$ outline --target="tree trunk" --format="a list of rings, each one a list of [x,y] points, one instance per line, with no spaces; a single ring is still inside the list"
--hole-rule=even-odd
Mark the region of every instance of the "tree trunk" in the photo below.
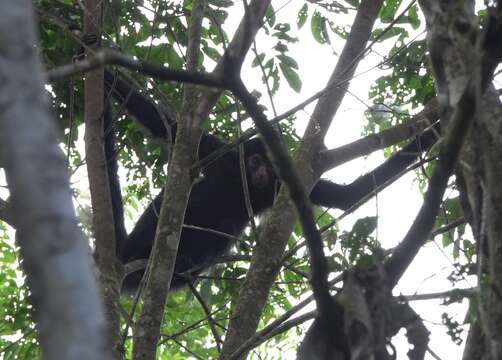
[[[98,271],[105,308],[110,346],[114,350],[114,358],[119,358],[121,342],[120,335],[120,315],[118,311],[118,305],[120,286],[118,271],[119,264],[116,258],[116,238],[113,213],[104,144],[104,89],[103,68],[86,73],[85,84],[85,144],[87,169],[91,196],[93,226],[95,241],[95,258]],[[101,37],[102,7],[103,2],[98,0],[89,0],[85,2],[86,10],[84,16],[84,28],[85,38],[95,40],[86,50],[86,54],[92,54],[99,46]]]
[[[43,358],[48,359],[110,359],[105,343],[103,315],[90,263],[89,248],[77,224],[70,191],[65,159],[58,145],[59,136],[54,119],[50,115],[49,105],[45,93],[35,33],[32,2],[27,0],[1,0],[0,5],[2,12],[0,19],[0,75],[2,79],[0,97],[0,163],[5,169],[11,195],[18,240],[36,317]]]

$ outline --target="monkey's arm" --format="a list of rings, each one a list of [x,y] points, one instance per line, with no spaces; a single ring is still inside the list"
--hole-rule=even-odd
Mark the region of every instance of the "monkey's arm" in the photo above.
[[[314,187],[311,193],[310,198],[313,203],[317,205],[345,210],[351,207],[373,191],[381,186],[393,181],[395,177],[416,161],[419,156],[424,152],[430,149],[437,139],[438,124],[426,131],[416,139],[408,144],[372,171],[358,178],[350,184],[344,185],[336,184],[326,180],[321,179]]]
[[[133,85],[117,76],[105,69],[105,84],[107,89],[120,105],[124,107],[127,112],[148,131],[153,138],[161,139],[165,139],[167,135],[166,127],[164,121],[166,121],[171,128],[172,141],[174,142],[176,137],[177,127],[176,121],[173,118],[174,115],[170,114],[159,106],[155,105],[153,100],[142,94],[135,89]],[[199,158],[201,159],[225,145],[225,143],[217,137],[204,132],[199,145]]]
[[[163,119],[164,116],[169,125],[173,124],[174,120],[168,117],[165,112],[161,114],[159,108],[155,106],[153,100],[138,92],[134,88],[130,83],[123,80],[109,71],[105,69],[105,84],[106,88],[122,107],[145,128],[149,131],[150,135],[156,138],[166,139],[167,133]]]

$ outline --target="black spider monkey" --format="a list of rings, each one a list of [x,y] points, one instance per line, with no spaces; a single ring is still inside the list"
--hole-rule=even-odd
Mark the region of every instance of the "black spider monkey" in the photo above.
[[[234,149],[226,153],[203,170],[203,177],[193,185],[185,215],[184,224],[214,230],[235,236],[239,236],[249,222],[248,213],[245,206],[238,151]],[[322,179],[317,182],[310,195],[312,203],[321,206],[345,210],[413,163],[422,152],[428,150],[436,141],[435,133],[432,129],[425,132],[373,171],[346,185],[340,185]],[[110,127],[106,140],[106,151],[117,239],[117,256],[124,263],[139,259],[148,259],[154,240],[159,211],[163,197],[161,191],[140,217],[132,232],[126,237],[120,186],[118,178],[114,134]],[[228,252],[233,244],[232,239],[212,232],[185,227],[182,231],[171,289],[176,289],[187,283],[187,279],[195,277],[214,264],[218,257]],[[105,82],[113,97],[155,138],[165,139],[168,133],[162,119],[167,119],[171,127],[172,140],[176,138],[176,126],[168,113],[162,113],[152,100],[135,90],[132,84],[105,70]],[[251,202],[254,214],[258,215],[272,206],[275,195],[276,176],[268,159],[262,141],[258,138],[253,138],[244,144],[246,171]],[[201,159],[227,144],[215,136],[204,132],[199,147],[198,155]],[[127,293],[136,289],[145,271],[140,270],[126,276],[122,286],[123,292]],[[106,114],[110,118],[109,107]]]

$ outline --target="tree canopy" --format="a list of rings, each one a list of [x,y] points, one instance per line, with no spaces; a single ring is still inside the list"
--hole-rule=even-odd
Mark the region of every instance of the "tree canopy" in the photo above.
[[[502,28],[502,3],[479,4],[473,1],[329,0],[291,2],[208,0],[164,1],[22,0],[12,13],[34,13],[36,21],[27,25],[38,29],[38,39],[15,39],[20,49],[37,48],[45,73],[45,91],[41,91],[40,70],[33,64],[34,84],[23,87],[29,81],[7,68],[0,71],[0,78],[18,78],[0,89],[0,99],[15,110],[0,112],[0,129],[12,132],[0,136],[2,186],[0,196],[0,352],[5,359],[48,357],[62,344],[79,338],[48,338],[46,304],[65,303],[65,289],[46,285],[64,279],[51,264],[54,251],[64,253],[71,244],[89,244],[89,257],[83,251],[72,273],[83,278],[82,290],[94,303],[89,322],[107,320],[102,334],[107,350],[94,343],[90,349],[103,357],[143,359],[341,359],[442,358],[452,355],[428,340],[437,336],[463,346],[465,359],[494,359],[500,357],[502,305],[499,295],[502,189],[498,186],[502,172],[502,116],[499,87]],[[197,143],[208,134],[228,143],[217,153],[218,157],[255,136],[261,136],[281,182],[273,208],[251,222],[230,253],[182,290],[168,293],[169,283],[155,280],[172,273],[190,189],[213,158],[197,159]],[[43,197],[27,198],[15,174],[31,174],[21,165],[37,164],[35,143],[31,152],[13,151],[30,147],[29,142],[3,142],[4,137],[29,136],[38,129],[12,125],[6,120],[24,116],[10,94],[19,91],[21,99],[28,99],[38,83],[40,98],[48,97],[60,136],[50,141],[63,151],[71,185],[55,180],[51,184],[63,193],[70,188],[79,226],[87,240],[74,229],[37,244],[30,216],[51,229],[60,215],[72,223],[73,213],[52,212],[52,200],[45,219]],[[104,141],[110,128],[103,125],[104,112],[111,110],[127,229],[131,229],[150,202],[164,188],[164,199],[147,281],[136,297],[120,297],[120,280],[135,264],[121,264],[114,255],[117,230],[114,225]],[[126,81],[158,112],[177,121],[176,142],[153,136],[104,86],[103,68]],[[431,240],[449,265],[434,275],[450,285],[430,294],[413,283],[414,294],[400,294],[395,288],[413,261],[428,262],[417,253]],[[318,180],[328,175],[348,193],[347,210],[312,207],[307,196]],[[437,301],[444,305],[441,328],[427,323],[427,313],[418,302]],[[395,182],[405,176],[413,185],[409,194],[393,193],[393,204],[381,204],[380,191],[391,192]],[[417,213],[404,234],[382,225],[382,219],[394,219],[396,230],[403,211]],[[0,30],[1,58],[11,61],[18,50]],[[105,314],[102,320],[90,281],[87,264],[93,267]],[[48,172],[63,177],[62,156],[46,159]],[[46,189],[49,183],[33,178],[33,190]],[[76,301],[74,313],[83,315],[86,308]],[[47,253],[38,277],[33,269]],[[37,212],[22,212],[30,200]],[[397,335],[404,328],[409,346]],[[26,113],[46,115],[46,107]],[[0,29],[9,28],[6,20],[0,19]]]

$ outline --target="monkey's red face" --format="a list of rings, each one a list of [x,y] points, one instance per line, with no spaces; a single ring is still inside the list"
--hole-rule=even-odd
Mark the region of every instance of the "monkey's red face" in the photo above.
[[[255,187],[260,189],[273,184],[275,180],[275,176],[271,165],[269,161],[259,154],[253,154],[247,158],[246,162],[247,166],[248,179],[250,180],[251,185]]]

